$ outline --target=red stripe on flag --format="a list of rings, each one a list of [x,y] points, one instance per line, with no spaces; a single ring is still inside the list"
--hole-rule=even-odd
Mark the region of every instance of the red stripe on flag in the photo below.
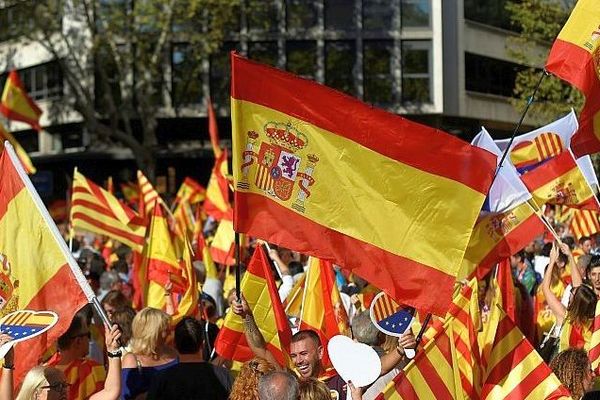
[[[0,219],[3,217],[7,210],[7,208],[12,199],[24,188],[23,182],[19,179],[17,174],[7,173],[0,173],[0,186],[3,190],[0,190]]]
[[[242,234],[251,230],[255,236],[265,238],[270,242],[285,247],[294,247],[296,251],[324,259],[339,260],[340,265],[360,276],[372,276],[371,283],[375,286],[383,289],[393,298],[400,303],[431,310],[438,315],[445,315],[452,297],[452,290],[455,278],[431,267],[391,253],[369,244],[330,229],[277,204],[277,203],[258,194],[235,192],[236,213],[234,220],[237,224],[234,229]],[[322,241],[323,245],[316,245],[316,243],[299,242],[297,238],[305,236],[320,237],[329,237],[328,241]],[[418,283],[424,281],[426,275],[428,281],[439,282],[439,289],[433,297],[428,288]],[[395,268],[381,269],[376,277],[372,273],[372,268],[376,265],[398,266]],[[241,214],[251,210],[257,210],[255,215]],[[395,282],[402,282],[402,288]]]
[[[494,168],[496,161],[495,157],[488,157],[482,149],[475,149],[469,144],[441,131],[375,108],[325,86],[312,83],[280,70],[257,63],[232,53],[232,80],[237,83],[231,87],[231,96],[236,99],[247,101],[279,111],[351,140],[381,154],[424,171],[460,182],[481,193],[487,193],[490,183],[488,175],[490,168]],[[331,108],[334,101],[336,112],[326,113],[315,112],[315,110]],[[264,91],[263,84],[265,78],[269,80],[270,90]],[[470,157],[468,161],[459,156],[473,155],[478,152],[478,157]],[[244,78],[235,79],[237,73]],[[435,158],[422,156],[435,154]]]
[[[92,218],[87,215],[80,212],[75,212],[72,217],[74,219],[79,219],[88,223],[100,229],[115,235],[116,236],[127,239],[134,243],[142,245],[144,244],[144,236],[137,236],[129,233],[96,220]]]
[[[531,171],[522,175],[523,180],[531,191],[533,191],[537,189],[572,170],[577,167],[573,158],[569,152],[563,152],[542,165]]]
[[[424,356],[419,360],[418,365],[419,370],[426,379],[427,383],[436,399],[451,399],[453,397],[438,372],[438,368],[445,368],[442,366],[434,366],[428,357]],[[433,346],[437,346],[442,354],[447,355],[450,353],[449,339],[444,333],[443,337],[437,338]]]
[[[526,398],[538,385],[542,383],[544,379],[551,375],[552,371],[541,359],[540,364],[531,371],[526,377],[522,378],[521,382],[509,393],[504,398],[504,400],[518,400]],[[533,348],[529,350],[534,351]]]

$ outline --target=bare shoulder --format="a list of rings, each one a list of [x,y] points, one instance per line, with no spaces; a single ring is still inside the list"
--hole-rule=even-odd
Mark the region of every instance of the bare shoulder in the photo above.
[[[128,353],[123,356],[122,361],[122,368],[133,368],[137,367],[136,360],[135,356],[131,353]]]

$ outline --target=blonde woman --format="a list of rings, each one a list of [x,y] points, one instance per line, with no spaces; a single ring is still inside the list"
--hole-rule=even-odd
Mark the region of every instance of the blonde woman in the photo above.
[[[122,385],[121,398],[125,400],[134,399],[147,392],[154,376],[159,372],[178,364],[177,352],[166,344],[170,319],[169,315],[157,309],[147,307],[140,311],[134,318],[132,324],[132,334],[129,344],[131,351],[123,357]]]

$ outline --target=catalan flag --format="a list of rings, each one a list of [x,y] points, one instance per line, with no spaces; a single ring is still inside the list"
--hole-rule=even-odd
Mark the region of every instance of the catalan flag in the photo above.
[[[410,326],[413,320],[413,316],[415,312],[414,308],[410,307],[404,307],[398,304],[386,294],[383,292],[377,296],[371,304],[371,319],[378,327],[382,331],[389,335],[396,336],[403,334]]]
[[[24,122],[32,126],[33,129],[40,131],[41,127],[39,121],[42,111],[30,97],[21,81],[17,72],[13,70],[9,74],[5,84],[0,103],[0,112],[9,119]]]
[[[214,152],[215,160],[219,158],[222,152],[222,150],[220,146],[219,139],[218,127],[214,108],[211,100],[209,97],[208,102],[208,109],[209,133],[212,147]]]
[[[600,152],[600,105],[600,78],[597,71],[600,67],[599,49],[600,41],[600,8],[595,0],[579,0],[575,6],[568,20],[560,32],[551,49],[546,65],[546,70],[575,86],[586,96],[586,102],[580,114],[581,124],[580,128],[572,140],[571,148],[576,156]]]
[[[68,328],[75,313],[86,304],[94,295],[85,280],[78,265],[71,255],[66,245],[22,167],[11,145],[5,141],[5,148],[0,159],[0,255],[3,267],[0,272],[1,289],[0,315],[5,315],[12,311],[25,309],[42,311],[47,310],[55,311],[59,318],[57,324],[47,332],[25,342],[17,344],[16,371],[15,377],[18,385],[27,371],[37,364],[40,357]]]
[[[281,303],[278,292],[271,270],[267,256],[260,245],[255,251],[241,282],[241,290],[246,299],[269,350],[277,360],[280,366],[288,366],[288,353],[291,340],[291,330]],[[227,315],[215,343],[216,353],[225,358],[240,361],[246,361],[253,358],[253,354],[246,341],[242,319],[230,310]]]
[[[524,203],[503,213],[495,214],[490,214],[480,219],[475,226],[472,234],[458,275],[458,279],[469,277],[474,274],[481,279],[488,273],[495,263],[516,253],[538,236],[544,232],[545,226],[529,203]]]
[[[11,133],[6,130],[4,126],[0,124],[0,153],[3,148],[3,143],[6,141],[10,142],[14,149],[25,170],[29,174],[35,174],[36,170],[27,153],[24,149]]]
[[[76,170],[74,173],[71,204],[71,222],[74,228],[78,228],[87,231],[107,236],[124,244],[141,253],[145,240],[146,227],[142,219],[132,210],[111,194],[87,178]]]
[[[597,374],[599,370],[600,362],[600,302],[597,302],[596,307],[594,320],[592,324],[592,333],[590,346],[588,353],[592,368]]]
[[[495,158],[487,152],[439,131],[373,108],[330,89],[232,54],[232,111],[235,194],[234,230],[335,263],[358,274],[386,292],[399,302],[443,315],[451,299],[452,288],[472,230],[490,185],[495,168]]]
[[[522,180],[531,192],[533,199],[539,207],[547,203],[551,204],[566,205],[572,207],[600,211],[600,206],[589,184],[586,180],[570,151],[565,151],[556,156],[534,169],[522,175]]]
[[[333,266],[330,262],[311,257],[308,269],[305,273],[306,277],[302,308],[302,312],[300,316],[300,329],[310,329],[318,333],[324,348],[332,337],[340,334],[344,335],[348,333],[349,325],[348,317],[342,302],[338,288],[335,281]]]
[[[57,353],[46,365],[62,370],[69,385],[68,390],[68,398],[80,400],[87,399],[93,394],[103,389],[106,377],[106,372],[103,365],[99,364],[95,361],[87,358],[77,359],[70,362],[65,365],[59,364],[60,360],[60,353]]]
[[[143,173],[144,172],[138,170],[137,172],[138,184],[140,196],[140,200],[139,213],[143,216],[148,216],[152,211],[154,207],[156,201],[167,210],[168,208],[161,197],[152,184]]]
[[[500,307],[491,312],[497,313],[497,325],[494,339],[489,357],[484,363],[486,367],[481,395],[481,400],[516,399],[530,400],[547,399],[569,399],[570,395],[530,343]]]
[[[570,231],[577,240],[584,236],[590,237],[594,234],[600,231],[600,224],[599,219],[600,215],[598,211],[590,210],[583,210],[573,209],[571,213],[571,218],[569,226]]]

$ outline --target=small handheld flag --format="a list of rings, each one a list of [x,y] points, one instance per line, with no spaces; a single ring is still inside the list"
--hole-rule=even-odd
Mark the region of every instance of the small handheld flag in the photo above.
[[[415,309],[412,307],[398,304],[389,296],[385,293],[381,292],[372,301],[370,309],[370,317],[377,329],[388,335],[399,337],[403,335],[410,327],[414,318]],[[405,349],[405,354],[409,360],[415,357],[415,349]]]
[[[3,357],[14,344],[18,342],[30,339],[45,332],[54,326],[58,321],[58,315],[52,311],[43,311],[19,310],[6,315],[0,322],[0,333],[9,335],[14,339],[6,343],[0,347],[0,357]]]

